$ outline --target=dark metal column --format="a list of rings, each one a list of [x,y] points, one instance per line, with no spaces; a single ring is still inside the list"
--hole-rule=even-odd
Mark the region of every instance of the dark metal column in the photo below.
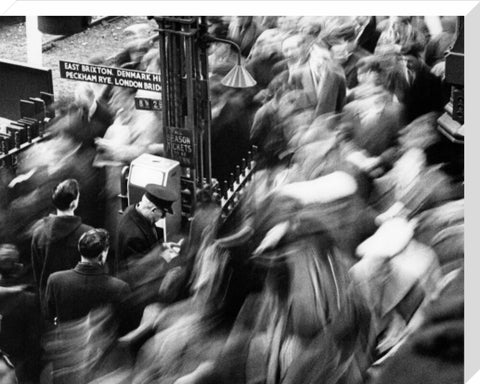
[[[189,217],[193,212],[197,190],[211,187],[212,182],[211,171],[210,127],[211,117],[208,74],[207,45],[202,37],[207,31],[206,17],[154,17],[158,24],[160,60],[160,66],[162,82],[163,121],[166,156],[180,162],[182,167],[182,212],[184,217]]]

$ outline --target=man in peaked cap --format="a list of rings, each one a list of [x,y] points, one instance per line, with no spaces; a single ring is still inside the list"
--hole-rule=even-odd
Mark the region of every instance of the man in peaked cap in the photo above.
[[[145,197],[163,212],[173,214],[172,204],[176,201],[178,197],[177,194],[170,190],[161,186],[153,184],[148,184],[146,187]],[[161,218],[165,217],[164,214]]]
[[[163,232],[154,225],[157,221],[163,218],[168,214],[173,214],[172,204],[178,199],[178,195],[162,186],[153,184],[148,184],[145,188],[145,192],[139,203],[130,205],[123,214],[120,220],[117,233],[117,269],[120,272],[128,271],[128,262],[135,259],[139,260],[156,247],[162,247]],[[165,252],[160,253],[165,257]]]

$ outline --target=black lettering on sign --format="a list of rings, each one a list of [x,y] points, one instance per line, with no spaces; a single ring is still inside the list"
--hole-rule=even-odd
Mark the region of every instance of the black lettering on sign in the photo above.
[[[161,104],[161,100],[146,98],[139,97],[135,97],[135,105],[136,109],[143,110],[155,110],[159,111],[162,109]]]
[[[125,69],[89,64],[78,63],[65,61],[59,61],[60,72],[60,76],[67,79],[119,86],[124,87],[160,92],[162,91],[160,75],[143,71]]]
[[[179,161],[182,166],[189,167],[193,167],[193,135],[191,130],[187,129],[183,129],[168,127],[166,136],[167,146],[167,152],[170,157],[175,160]]]

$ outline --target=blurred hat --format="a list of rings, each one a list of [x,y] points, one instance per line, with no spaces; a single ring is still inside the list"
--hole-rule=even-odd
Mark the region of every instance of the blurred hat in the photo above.
[[[174,192],[166,188],[159,185],[153,184],[148,184],[145,188],[146,192],[145,195],[149,201],[150,201],[159,208],[164,209],[171,214],[173,214],[172,204],[178,199],[178,195]]]
[[[23,266],[19,261],[19,252],[16,246],[12,244],[0,244],[0,271],[16,271],[22,268]]]
[[[343,39],[349,41],[353,40],[356,36],[356,26],[354,20],[350,18],[333,18],[328,23],[327,21],[325,28],[320,32],[319,37],[322,40],[330,47],[336,44]]]

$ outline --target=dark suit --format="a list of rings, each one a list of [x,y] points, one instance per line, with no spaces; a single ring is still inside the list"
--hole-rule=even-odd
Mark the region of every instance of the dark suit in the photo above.
[[[407,90],[404,100],[399,100],[404,102],[406,111],[407,124],[411,122],[415,119],[423,115],[433,111],[437,112],[441,112],[444,106],[448,100],[444,100],[445,95],[443,91],[441,79],[431,73],[429,67],[419,59],[414,59],[417,61],[415,70],[414,68],[415,76],[413,82]]]
[[[124,212],[120,220],[117,231],[117,244],[116,248],[117,260],[117,272],[122,272],[128,269],[127,261],[134,259],[142,259],[154,246],[159,244],[159,238],[161,243],[163,238],[154,225],[153,225],[137,211],[135,205],[131,205]]]
[[[69,321],[82,318],[87,315],[93,309],[110,304],[119,312],[124,302],[128,297],[130,290],[127,283],[106,274],[102,265],[95,263],[86,263],[80,262],[74,269],[66,271],[57,272],[51,275],[47,283],[46,293],[47,311],[47,316],[50,321],[53,321],[55,317],[61,322]]]

